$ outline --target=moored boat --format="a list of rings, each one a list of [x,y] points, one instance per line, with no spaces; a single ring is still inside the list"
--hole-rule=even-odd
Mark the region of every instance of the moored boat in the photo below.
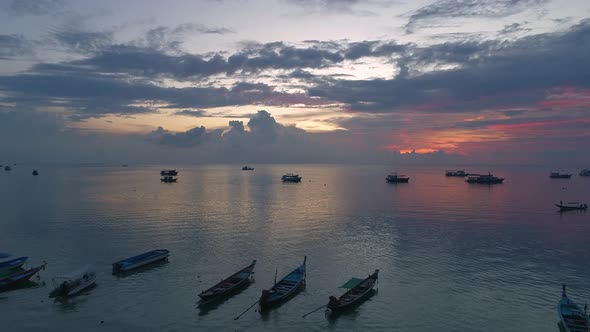
[[[364,279],[352,279],[347,284],[351,283],[353,284],[345,288],[350,288],[348,291],[338,298],[334,296],[330,296],[328,305],[327,306],[327,313],[332,314],[337,313],[347,308],[353,307],[355,305],[359,304],[370,296],[374,287],[377,283],[379,270],[377,268],[375,272]]]
[[[63,280],[59,285],[50,292],[49,297],[67,297],[75,295],[95,284],[96,280],[96,273],[93,267],[88,265],[82,269],[61,277],[54,278],[54,283],[59,280]]]
[[[463,170],[447,170],[446,169],[445,174],[447,177],[464,177],[470,175]]]
[[[244,287],[248,284],[253,273],[256,262],[254,259],[250,265],[235,273],[208,289],[202,292],[198,295],[201,299],[200,304],[207,304],[217,300],[223,298]]]
[[[386,182],[391,183],[405,183],[409,182],[409,177],[405,175],[401,175],[396,172],[391,172],[386,178]]]
[[[1,262],[0,263],[0,274],[3,274],[9,271],[18,269],[19,268],[27,261],[28,257],[24,256],[26,257],[21,257],[14,259]]]
[[[9,166],[5,166],[4,169],[6,171],[10,171],[13,169]]]
[[[561,211],[580,210],[586,210],[588,207],[588,205],[584,203],[576,202],[566,202],[560,201],[560,203],[559,204],[555,204],[560,210]]]
[[[549,178],[560,179],[568,179],[572,177],[572,174],[568,173],[554,172],[550,172]]]
[[[32,175],[35,176],[39,175],[39,174],[38,170],[34,169],[36,170],[33,170]]]
[[[284,175],[283,175],[281,179],[284,182],[290,182],[297,183],[301,182],[302,177],[297,174],[292,173],[288,173]]]
[[[579,176],[581,176],[590,177],[590,169],[582,169],[579,174]]]
[[[160,176],[174,176],[178,175],[178,172],[174,169],[164,169],[166,170],[161,170],[160,174],[162,175]]]
[[[242,170],[254,170],[254,168],[248,166],[244,166],[243,165]]]
[[[45,270],[46,263],[44,263],[37,267],[22,271],[15,272],[7,276],[0,278],[0,290],[1,290],[17,286],[25,282],[41,270]]]
[[[165,249],[157,249],[138,255],[116,262],[112,264],[112,270],[113,274],[120,272],[124,272],[152,263],[168,258],[169,254],[169,250]]]
[[[299,291],[305,287],[306,271],[306,255],[304,258],[303,264],[298,267],[280,280],[279,282],[275,282],[274,286],[269,290],[263,290],[259,302],[261,308],[268,308],[282,303],[286,301],[296,294]]]
[[[495,176],[490,173],[486,175],[474,174],[470,174],[465,181],[468,183],[487,184],[499,184],[503,183],[504,178],[500,178]]]
[[[588,318],[586,310],[582,310],[577,304],[566,295],[566,287],[564,284],[562,287],[562,296],[558,304],[558,314],[560,321],[561,325],[566,332],[590,332],[590,319]]]

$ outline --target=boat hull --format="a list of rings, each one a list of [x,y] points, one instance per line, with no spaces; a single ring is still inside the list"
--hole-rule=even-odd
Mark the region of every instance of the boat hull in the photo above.
[[[268,291],[264,291],[259,301],[260,309],[265,310],[279,305],[285,302],[294,296],[300,291],[305,288],[306,270],[306,258],[305,256],[303,264],[284,277],[278,282]]]
[[[0,290],[8,289],[14,287],[18,286],[29,280],[32,277],[41,270],[45,269],[46,263],[38,267],[34,268],[24,271],[18,272],[0,279]]]
[[[169,251],[165,249],[158,249],[139,255],[131,257],[127,259],[116,262],[112,264],[113,270],[113,274],[120,272],[126,272],[143,266],[163,260],[169,258]],[[149,255],[142,259],[141,256],[143,255]]]
[[[359,285],[365,284],[366,289],[362,289],[362,294],[353,300],[349,302],[334,304],[328,303],[327,308],[329,310],[328,313],[334,315],[355,307],[362,303],[374,294],[374,288],[377,283],[379,270],[376,270],[373,274],[368,277],[362,282]],[[360,291],[357,285],[349,291],[342,295],[338,301],[340,302],[342,298],[348,294],[352,291]]]
[[[17,269],[23,266],[23,264],[27,261],[28,257],[20,257],[18,258],[6,261],[0,263],[0,274],[3,274]]]
[[[554,204],[561,210],[559,211],[565,211],[582,210],[587,210],[588,206],[587,205],[575,206],[566,206],[558,204]]]
[[[560,320],[561,326],[565,332],[586,332],[590,331],[590,324],[589,319],[581,308],[574,302],[570,300],[567,296],[563,296],[558,305],[558,313]]]
[[[210,288],[198,295],[201,298],[200,305],[204,305],[216,302],[223,299],[227,298],[245,287],[250,284],[250,278],[254,272],[253,271],[256,261],[255,259],[251,265],[235,273],[221,282]],[[225,288],[223,288],[227,285],[231,285],[232,279],[239,279],[240,281],[236,283],[232,286]],[[218,289],[223,289],[224,290],[217,292],[214,290]]]
[[[409,182],[409,178],[399,178],[397,179],[386,179],[386,182],[391,183],[407,183]]]

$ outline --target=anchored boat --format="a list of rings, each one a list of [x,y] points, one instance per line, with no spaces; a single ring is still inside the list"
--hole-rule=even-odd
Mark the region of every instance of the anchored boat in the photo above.
[[[470,175],[463,170],[447,170],[446,169],[445,174],[447,177],[464,177]]]
[[[560,210],[561,211],[580,210],[586,210],[588,207],[588,205],[584,203],[576,202],[566,202],[560,201],[560,203],[559,204],[555,204]]]
[[[254,274],[253,270],[257,260],[253,260],[251,264],[215,285],[199,294],[201,304],[207,304],[217,300],[221,299],[246,286],[250,282],[250,277]]]
[[[568,179],[572,177],[572,174],[568,173],[552,172],[551,172],[549,176],[551,178]]]
[[[410,177],[403,175],[399,175],[399,174],[395,172],[391,172],[386,178],[386,181],[389,183],[405,183],[409,182]]]
[[[167,169],[165,170],[161,170],[161,173],[160,171],[161,176],[174,176],[178,175],[178,172],[174,169]]]
[[[590,176],[590,169],[585,169],[581,170],[579,174],[580,176],[584,176],[586,177]]]
[[[116,262],[112,264],[112,273],[114,274],[131,270],[152,263],[168,258],[169,254],[169,250],[165,249],[157,249],[135,256]]]
[[[364,279],[359,279],[353,278],[341,287],[346,288],[350,288],[348,291],[338,298],[334,296],[330,296],[328,305],[327,306],[327,314],[335,314],[360,303],[367,299],[371,294],[373,289],[377,282],[379,270],[377,268],[375,272]]]
[[[7,276],[0,279],[0,290],[1,290],[17,286],[29,280],[33,276],[41,270],[45,270],[46,263],[45,263],[37,267],[22,271],[13,273]]]
[[[564,284],[562,287],[562,295],[561,299],[558,304],[558,314],[560,319],[560,323],[563,328],[566,332],[586,332],[590,331],[590,321],[587,315],[586,308],[583,311],[574,301],[567,297],[566,292],[566,287]]]
[[[3,274],[12,270],[15,270],[19,268],[27,261],[28,257],[20,257],[18,258],[2,262],[0,262],[0,274]]]
[[[243,165],[242,170],[254,170],[254,168],[248,166],[244,166]]]
[[[53,278],[54,284],[59,280],[63,280],[59,285],[50,292],[49,297],[66,297],[73,296],[77,294],[91,286],[95,284],[96,280],[96,273],[93,267],[88,265],[82,269],[61,277]]]
[[[290,182],[297,183],[301,182],[302,177],[297,174],[290,173],[286,173],[288,174],[283,175],[281,179],[284,182]]]
[[[277,283],[276,280],[273,287],[269,290],[263,290],[259,302],[261,308],[268,308],[282,303],[286,301],[296,294],[300,290],[304,288],[306,276],[306,255],[304,258],[303,264],[284,277]]]
[[[495,176],[490,173],[486,175],[474,174],[470,174],[465,181],[468,183],[485,184],[499,184],[503,183],[504,178],[500,178]]]

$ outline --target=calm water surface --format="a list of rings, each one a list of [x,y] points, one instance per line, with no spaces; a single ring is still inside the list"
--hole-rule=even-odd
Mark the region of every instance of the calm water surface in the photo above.
[[[47,260],[48,267],[40,276],[45,285],[0,293],[0,314],[3,326],[15,331],[180,331],[208,329],[234,331],[278,330],[287,331],[361,330],[384,331],[557,331],[556,307],[562,282],[568,284],[570,296],[579,303],[590,302],[590,213],[575,211],[559,214],[553,204],[560,200],[590,200],[590,178],[573,177],[569,180],[550,180],[545,168],[493,168],[495,174],[508,178],[502,186],[468,185],[460,178],[446,178],[440,168],[407,168],[411,183],[394,185],[385,183],[388,166],[255,165],[255,171],[241,171],[238,165],[180,167],[178,184],[159,183],[159,167],[146,166],[114,167],[41,167],[39,177],[31,177],[32,166],[16,165],[11,173],[0,171],[0,250],[29,256],[31,265]],[[304,255],[308,256],[307,289],[265,317],[252,310],[236,321],[231,319],[257,300],[263,288],[271,288],[276,268],[280,277],[300,264]],[[381,271],[377,294],[355,310],[329,321],[321,311],[301,319],[301,315],[327,302],[328,296],[343,293],[338,287],[352,277],[364,277],[379,267]],[[197,308],[198,293],[247,264],[253,259],[258,259],[254,283],[232,298],[206,312]],[[98,269],[98,286],[63,303],[47,299],[52,278],[91,263]],[[110,263],[157,247],[172,250],[169,263],[121,278],[110,275]],[[301,184],[282,184],[279,176],[293,170],[304,176]]]

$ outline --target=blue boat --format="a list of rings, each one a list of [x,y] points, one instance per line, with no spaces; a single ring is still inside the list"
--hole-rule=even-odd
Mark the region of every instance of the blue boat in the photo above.
[[[120,272],[128,271],[151,263],[165,259],[169,256],[169,251],[165,249],[157,249],[152,251],[151,251],[119,261],[112,264],[113,268],[113,274]]]
[[[20,257],[18,258],[2,262],[0,262],[0,274],[2,274],[6,272],[20,268],[26,261],[29,257]]]
[[[41,270],[45,270],[46,263],[45,263],[37,267],[22,271],[14,273],[10,275],[0,279],[0,290],[9,289],[7,288],[15,287],[27,281],[35,274]]]
[[[304,288],[306,276],[306,257],[305,255],[303,264],[284,277],[269,290],[263,290],[262,294],[259,301],[261,308],[269,308],[284,302],[293,296],[300,290]]]

